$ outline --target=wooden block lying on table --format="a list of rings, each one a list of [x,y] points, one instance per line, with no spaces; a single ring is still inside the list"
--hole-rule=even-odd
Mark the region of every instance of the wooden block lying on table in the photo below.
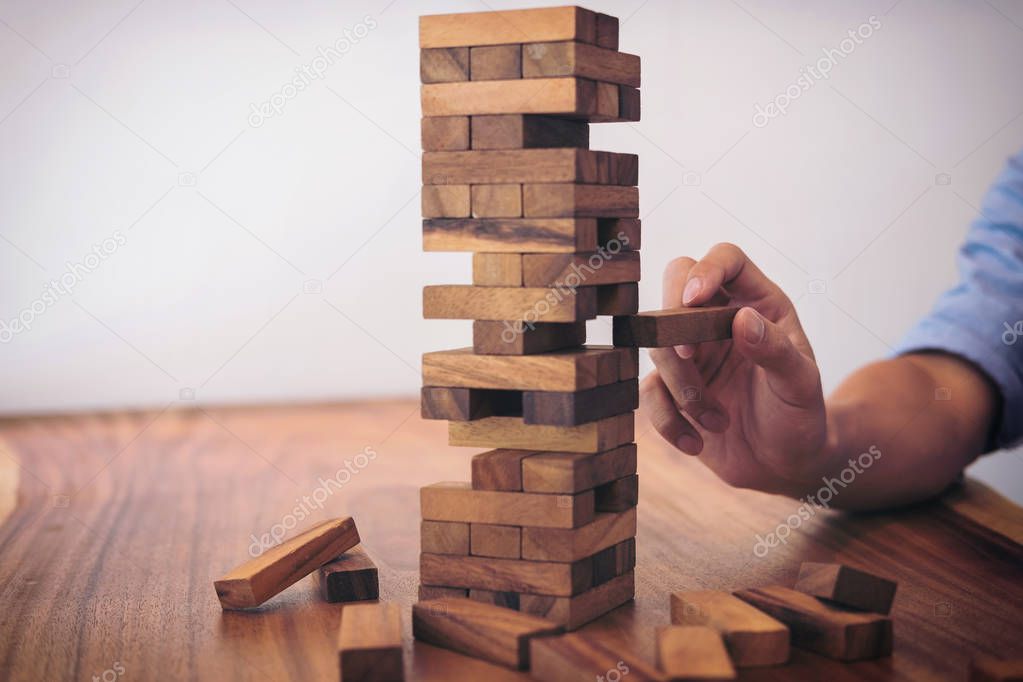
[[[421,136],[423,149],[427,151],[463,151],[469,149],[470,135],[469,116],[453,116],[451,117],[426,117],[421,119]]]
[[[790,650],[789,629],[782,623],[733,595],[722,591],[707,590],[671,593],[670,599],[671,622],[676,625],[704,625],[712,627],[720,632],[727,646],[733,662],[738,667],[749,667],[779,665],[788,661]]]
[[[523,460],[534,455],[538,451],[507,449],[502,448],[488,451],[474,456],[471,463],[472,477],[472,489],[479,490],[523,491]]]
[[[424,520],[421,523],[421,551],[426,553],[443,554],[468,555],[470,550],[470,528],[468,523]]]
[[[640,57],[586,43],[565,41],[530,44],[523,44],[521,52],[521,75],[526,78],[546,78],[568,76],[574,76],[607,83],[625,85],[637,88],[641,85],[641,62]]]
[[[417,639],[476,658],[523,670],[529,667],[529,641],[533,638],[563,632],[563,628],[555,623],[530,615],[469,599],[443,599],[412,605],[413,633]]]
[[[530,643],[531,674],[535,679],[553,682],[590,682],[600,676],[608,677],[613,671],[631,682],[645,682],[664,679],[659,672],[634,655],[616,648],[612,650],[600,641],[575,633],[565,635],[533,639]]]
[[[596,316],[598,292],[595,287],[581,287],[575,290],[564,290],[558,298],[549,288],[503,287],[479,287],[468,285],[430,285],[423,288],[423,319],[460,319],[501,321],[506,320],[522,320],[530,322],[571,322],[590,319]]]
[[[634,282],[602,285],[596,286],[597,292],[597,314],[616,316],[635,314],[638,310],[638,284]]]
[[[641,247],[641,221],[637,219],[609,219],[603,218],[597,220],[597,240],[601,247],[606,247],[610,251],[638,251]]]
[[[581,347],[537,355],[477,355],[469,348],[425,353],[422,357],[423,386],[456,386],[527,391],[576,391],[619,381],[621,365],[632,357],[618,351],[627,350],[607,347]]]
[[[732,335],[732,322],[740,306],[710,306],[695,308],[671,309],[652,311],[616,318],[613,323],[613,341],[616,346],[665,347],[730,339]]]
[[[523,286],[579,286],[583,284],[589,286],[628,282],[639,282],[641,274],[639,251],[621,251],[612,255],[609,251],[599,252],[568,254],[543,254],[529,253],[521,255],[521,281]]]
[[[515,449],[534,449],[558,452],[596,453],[630,442],[634,439],[634,414],[630,412],[576,426],[554,426],[525,424],[520,417],[493,417],[467,422],[448,422],[449,445],[480,447],[495,447],[504,446]]]
[[[779,586],[772,586],[738,591],[736,596],[786,624],[790,628],[792,644],[836,660],[849,661],[881,657],[891,655],[893,643],[892,620],[884,616],[853,611],[830,605],[802,592]]]
[[[635,474],[637,469],[637,448],[633,442],[607,451],[594,454],[572,453],[531,453],[529,457],[521,459],[521,489],[528,492],[547,493],[574,493],[592,489],[618,479]]]
[[[591,43],[597,43],[598,27],[597,15],[593,12],[579,7],[561,7],[420,16],[419,25],[420,47],[495,45],[529,42],[575,40]],[[610,41],[611,23],[605,19],[603,25],[603,40],[605,44]]]
[[[470,554],[476,556],[515,559],[521,558],[521,528],[514,526],[475,523],[470,525]]]
[[[361,547],[356,547],[349,550],[333,561],[321,567],[317,572],[318,582],[323,599],[328,602],[347,602],[379,599],[378,570],[374,563]]]
[[[731,680],[736,678],[736,672],[720,634],[717,630],[706,626],[690,625],[659,627],[657,634],[657,665],[671,681],[694,680]]]
[[[473,321],[473,352],[479,355],[530,355],[549,352],[579,346],[585,343],[586,333],[585,322],[569,323],[542,323],[526,327],[521,323],[506,321]]]
[[[447,598],[468,598],[469,590],[466,588],[458,588],[439,586],[420,585],[418,591],[418,597],[419,601],[423,601]]]
[[[524,217],[592,217],[606,218],[610,217],[633,218],[639,216],[639,192],[637,187],[606,185],[562,183],[539,183],[522,185],[522,208]]]
[[[424,152],[422,159],[422,175],[424,184],[487,184],[524,183],[583,183],[609,185],[634,186],[638,184],[638,155],[572,148],[532,149],[455,151],[445,152]],[[488,82],[470,85],[488,85]],[[540,81],[520,81],[527,83]]]
[[[473,185],[471,193],[471,217],[476,218],[517,218],[523,216],[522,199],[522,186],[518,184],[498,184],[494,185]],[[447,185],[438,185],[442,187]]]
[[[254,608],[361,542],[353,518],[347,517],[323,522],[245,562],[214,582],[214,586],[223,609]],[[590,511],[592,520],[592,501]]]
[[[547,392],[527,391],[522,394],[522,415],[524,423],[569,426],[579,425],[636,410],[639,405],[639,391],[637,378],[575,392]]]
[[[574,630],[632,599],[635,593],[635,575],[633,570],[572,597],[555,597],[547,595],[517,594],[518,609],[523,612],[543,617],[563,625],[569,630]]]
[[[422,215],[426,218],[467,218],[471,215],[470,185],[425,185],[421,193],[421,203]]]
[[[1015,659],[1003,660],[987,656],[973,658],[970,664],[968,682],[1023,682],[1023,659]]]
[[[342,609],[338,645],[340,669],[340,677],[344,682],[357,681],[392,681],[404,679],[401,618],[399,606],[394,603],[349,604]]]
[[[592,557],[593,565],[593,585],[599,585],[633,570],[636,563],[636,545],[635,538],[628,538],[623,541],[607,548],[599,552]]]
[[[476,81],[485,80],[502,80],[517,79],[522,77],[522,50],[519,44],[508,44],[506,45],[480,46],[470,48],[470,80]]]
[[[801,566],[795,589],[820,598],[824,598],[846,607],[883,614],[890,612],[897,587],[896,582],[841,564],[827,563],[803,562]]]
[[[594,490],[595,496],[596,512],[621,512],[634,507],[638,504],[638,475],[633,474],[599,486]]]
[[[424,520],[448,521],[504,525],[514,525],[545,528],[575,528],[591,522],[594,517],[594,499],[592,490],[573,495],[548,495],[471,489],[468,483],[444,482],[424,487],[420,489],[421,515]],[[423,581],[429,584],[444,585],[450,583]]]
[[[571,563],[544,562],[465,556],[425,554],[420,554],[420,579],[427,584],[457,584],[473,589],[518,592],[559,596],[573,596],[590,588],[593,583],[593,561],[589,558]]]
[[[619,50],[619,18],[598,12],[596,20],[596,44],[600,47],[615,50]]]
[[[451,47],[447,48],[432,48],[420,50],[420,61],[421,83],[429,83],[468,81],[470,74],[470,52],[468,47]]]
[[[543,148],[589,148],[589,126],[587,122],[578,120],[537,115],[519,114],[497,114],[472,116],[471,135],[471,148],[475,150],[497,150]]]
[[[637,514],[635,508],[623,512],[613,514],[609,513],[597,514],[591,522],[574,529],[524,527],[522,535],[522,558],[530,560],[567,562],[576,561],[599,552],[635,536],[637,531]]]
[[[429,219],[423,221],[423,247],[424,251],[517,253],[522,252],[553,253],[573,253],[579,251],[591,251],[597,248],[597,221],[590,219],[540,219],[492,218],[488,219]]]
[[[421,418],[426,419],[439,419],[455,421],[467,421],[494,416],[522,416],[522,397],[520,392],[456,387],[442,387],[424,386],[421,390]]]

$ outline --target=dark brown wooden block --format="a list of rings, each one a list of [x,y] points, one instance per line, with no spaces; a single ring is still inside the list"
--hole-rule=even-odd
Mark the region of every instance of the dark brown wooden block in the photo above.
[[[471,46],[573,40],[591,43],[597,43],[597,16],[594,12],[575,6],[558,7],[420,16],[419,27],[420,47]],[[607,33],[610,27],[604,19],[605,44],[608,40]]]
[[[619,85],[619,106],[618,119],[624,121],[637,121],[641,120],[641,96],[640,91],[635,88],[624,85]]]
[[[435,83],[465,81],[469,80],[470,74],[470,52],[468,47],[451,47],[447,48],[420,49],[421,83]]]
[[[470,48],[470,79],[474,81],[485,80],[504,80],[522,78],[522,50],[520,45],[516,44],[481,46]]]
[[[571,563],[544,562],[467,556],[424,554],[420,555],[420,575],[422,582],[430,584],[457,584],[472,589],[519,592],[557,596],[572,596],[591,588],[593,578],[593,562],[590,557]]]
[[[634,218],[639,215],[639,195],[638,188],[613,185],[576,184],[566,183],[545,183],[541,184],[525,184],[522,188],[522,201],[523,215],[527,217],[555,217]]]
[[[732,660],[737,667],[754,667],[779,665],[788,661],[790,652],[790,639],[788,627],[774,618],[727,592],[712,590],[671,593],[670,599],[671,623],[678,625],[706,625],[719,631],[724,639]]]
[[[707,307],[660,310],[615,318],[613,325],[613,338],[615,346],[656,347],[666,347],[730,339],[733,318],[740,308],[736,306],[713,306]]]
[[[597,292],[597,314],[616,316],[635,314],[638,310],[639,297],[638,292],[638,284],[634,282],[621,283],[596,286]]]
[[[468,555],[470,550],[469,523],[422,520],[420,536],[421,542],[421,551],[428,553],[445,554]]]
[[[637,219],[602,219],[597,220],[597,240],[600,245],[612,251],[622,250],[637,251],[641,248],[641,221]]]
[[[530,253],[521,255],[521,280],[523,286],[560,286],[577,287],[583,285],[589,286],[639,281],[641,274],[640,255],[638,251],[619,251],[615,253],[604,250],[599,252],[571,254],[540,254]]]
[[[595,454],[573,453],[536,453],[521,460],[521,488],[528,492],[559,493],[573,493],[594,488],[637,473],[637,449],[633,442],[607,451]]]
[[[711,627],[693,625],[660,627],[657,632],[657,658],[658,666],[669,680],[731,680],[736,678],[736,672],[719,632]]]
[[[600,47],[615,50],[619,50],[619,18],[602,13],[598,13],[596,19],[596,44]]]
[[[421,392],[421,415],[423,419],[438,419],[454,421],[468,421],[495,416],[522,416],[522,395],[518,392],[468,388],[423,386]]]
[[[422,146],[425,151],[464,151],[469,149],[470,139],[469,116],[453,116],[451,117],[426,117],[421,119],[421,132]]]
[[[602,485],[595,488],[596,510],[600,512],[621,512],[636,506],[638,502],[638,492],[639,488],[638,475],[631,475]]]
[[[634,655],[617,647],[611,648],[600,641],[577,633],[571,633],[562,636],[537,638],[530,641],[531,674],[535,679],[551,682],[593,682],[596,676],[608,677],[613,672],[630,682],[646,682],[664,679],[660,672]]]
[[[638,159],[636,155],[571,148],[547,149],[479,150],[455,152],[424,152],[422,159],[422,175],[424,184],[491,184],[514,183],[579,183],[630,186],[638,185]],[[484,82],[472,85],[489,85]],[[518,81],[526,83],[539,81]]]
[[[510,114],[471,116],[471,147],[475,150],[497,150],[543,148],[589,148],[589,125],[584,121],[538,115]]]
[[[344,681],[385,682],[404,680],[401,615],[399,606],[394,603],[368,603],[364,604],[352,604],[344,607],[341,614],[341,624],[338,639],[338,646],[340,669],[340,679]]]
[[[327,602],[347,602],[379,599],[378,571],[374,563],[361,547],[355,547],[319,569],[317,573],[318,581],[322,597]]]
[[[804,562],[801,566],[795,589],[820,598],[824,598],[846,607],[883,614],[889,614],[897,587],[897,583],[846,565],[829,563]]]
[[[471,463],[472,475],[472,488],[476,490],[496,490],[514,492],[523,490],[523,472],[522,461],[526,458],[533,456],[537,451],[528,450],[494,449],[474,456]]]
[[[540,561],[576,561],[595,554],[609,547],[635,536],[637,531],[637,510],[633,508],[624,512],[615,514],[607,513],[597,514],[591,522],[573,529],[564,529],[524,527],[522,537],[522,556],[526,559]]]
[[[638,56],[624,53],[590,44],[568,41],[549,43],[526,44],[521,47],[521,75],[526,78],[548,78],[566,76],[576,76],[596,81],[638,87],[641,83],[641,61]]]
[[[636,562],[636,545],[635,538],[629,538],[624,541],[600,551],[592,557],[593,565],[593,585],[599,585],[633,570]]]
[[[638,409],[639,403],[638,380],[634,379],[576,392],[538,392],[530,391],[522,393],[522,416],[525,424],[542,424],[568,426],[575,426]]]
[[[473,352],[482,355],[530,355],[549,352],[582,345],[585,341],[586,335],[585,322],[571,323],[538,323],[529,328],[519,323],[507,321],[473,321]]]
[[[572,253],[582,251],[594,251],[597,247],[597,222],[592,219],[571,218],[567,219],[534,219],[492,218],[488,219],[431,219],[423,221],[423,250],[428,251],[517,253],[524,252],[549,253]]]

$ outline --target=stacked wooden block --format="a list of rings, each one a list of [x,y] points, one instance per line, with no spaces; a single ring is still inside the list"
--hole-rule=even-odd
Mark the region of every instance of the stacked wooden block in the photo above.
[[[589,122],[639,120],[640,59],[618,51],[618,19],[573,7],[422,17],[420,27],[422,102],[424,250],[473,252],[473,285],[427,286],[422,300],[426,319],[473,319],[473,348],[427,353],[423,358],[423,418],[449,420],[450,444],[494,448],[473,458],[471,483],[440,483],[422,489],[421,599],[461,596],[506,606],[574,628],[633,598],[638,487],[633,411],[638,405],[638,356],[636,348],[585,346],[585,321],[600,315],[631,315],[637,313],[640,235],[637,156],[589,150]]]

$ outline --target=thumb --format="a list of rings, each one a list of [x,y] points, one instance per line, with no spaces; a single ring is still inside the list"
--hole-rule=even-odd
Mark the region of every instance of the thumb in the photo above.
[[[733,321],[733,345],[744,357],[765,370],[770,388],[783,401],[795,407],[814,407],[822,402],[822,393],[819,370],[813,359],[799,351],[787,334],[776,324],[768,320],[750,307],[744,307],[736,315]]]

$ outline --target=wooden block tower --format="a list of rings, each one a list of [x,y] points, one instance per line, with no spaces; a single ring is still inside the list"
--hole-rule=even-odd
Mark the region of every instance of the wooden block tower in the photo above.
[[[640,58],[618,51],[618,19],[576,7],[422,16],[420,26],[422,105],[424,250],[473,252],[473,285],[427,286],[422,301],[426,319],[473,319],[473,347],[423,355],[422,413],[424,418],[449,420],[449,444],[493,448],[472,458],[471,483],[439,483],[421,489],[422,539],[420,599],[459,596],[506,606],[576,628],[633,598],[638,484],[633,412],[638,406],[638,349],[585,345],[585,321],[599,316],[637,314],[640,234],[637,155],[589,150],[589,123],[639,120]]]

